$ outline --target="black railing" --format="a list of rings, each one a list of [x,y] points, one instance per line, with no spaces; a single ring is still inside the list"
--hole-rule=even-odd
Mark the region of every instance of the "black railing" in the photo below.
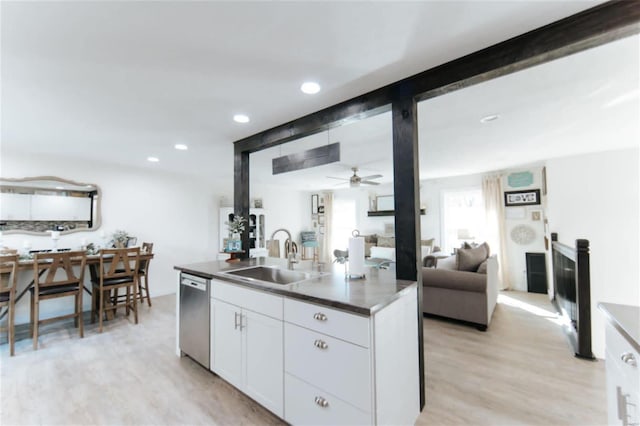
[[[566,328],[567,334],[577,357],[589,359],[595,359],[591,349],[591,315],[589,241],[585,239],[577,239],[574,248],[558,242],[557,233],[552,233],[552,253],[553,275],[554,297],[553,301],[559,313],[567,319],[569,324]]]

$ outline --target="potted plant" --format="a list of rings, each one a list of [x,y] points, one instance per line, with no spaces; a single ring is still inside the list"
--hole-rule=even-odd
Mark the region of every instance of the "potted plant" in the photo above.
[[[127,231],[121,230],[116,230],[113,234],[112,236],[113,244],[116,248],[123,248],[127,247],[127,244],[130,237]]]
[[[228,221],[224,223],[228,226],[229,236],[228,245],[227,243],[226,251],[237,251],[241,250],[241,242],[240,235],[245,229],[245,225],[246,219],[238,215],[234,215],[233,219],[230,222]]]

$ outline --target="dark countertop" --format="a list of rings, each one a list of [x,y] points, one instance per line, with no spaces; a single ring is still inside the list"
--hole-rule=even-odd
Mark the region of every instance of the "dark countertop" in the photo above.
[[[174,269],[209,279],[217,279],[252,288],[309,302],[336,308],[349,312],[367,316],[371,315],[398,298],[412,287],[416,286],[415,282],[403,280],[396,280],[394,267],[387,270],[371,268],[367,270],[366,278],[346,281],[344,274],[344,265],[335,264],[325,265],[325,274],[316,278],[312,278],[303,282],[286,286],[282,286],[274,284],[251,283],[235,279],[222,273],[253,266],[276,266],[282,269],[287,269],[287,259],[269,258],[252,258],[232,263],[221,261],[213,261],[175,266]],[[294,265],[294,270],[311,272],[312,261],[303,261]]]
[[[608,303],[599,303],[598,308],[604,313],[606,318],[621,334],[632,346],[637,352],[640,352],[640,307]]]

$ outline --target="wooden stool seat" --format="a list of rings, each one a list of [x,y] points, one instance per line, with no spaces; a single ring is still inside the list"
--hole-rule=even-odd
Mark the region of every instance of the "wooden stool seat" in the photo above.
[[[17,250],[0,250],[0,306],[8,308],[8,320],[7,327],[10,352],[10,356],[14,356],[15,340],[15,306],[17,279],[17,273],[18,259]]]
[[[69,251],[56,253],[36,253],[34,257],[34,286],[30,289],[31,297],[31,305],[30,320],[33,340],[33,348],[37,350],[38,342],[39,326],[48,323],[65,319],[74,318],[81,339],[84,335],[82,312],[83,305],[82,301],[84,276],[86,261],[86,253],[82,251]],[[41,320],[39,316],[39,306],[42,301],[62,297],[75,297],[74,313]],[[79,271],[76,276],[72,264],[72,260],[80,259]]]
[[[92,310],[91,319],[93,324],[96,314],[99,318],[99,332],[103,332],[103,320],[106,312],[113,311],[114,315],[118,307],[125,307],[127,316],[133,310],[135,324],[138,323],[137,301],[138,285],[138,272],[140,268],[140,248],[104,249],[100,251],[100,258],[99,275],[92,278]],[[118,297],[118,291],[121,287],[127,291],[122,298]],[[111,291],[115,292],[115,297],[110,297]]]

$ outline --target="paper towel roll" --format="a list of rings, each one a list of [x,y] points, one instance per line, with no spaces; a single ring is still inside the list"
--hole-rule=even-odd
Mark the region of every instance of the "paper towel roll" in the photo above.
[[[349,276],[363,276],[365,271],[365,250],[364,237],[353,237],[349,239],[348,251],[349,250],[348,258]]]

